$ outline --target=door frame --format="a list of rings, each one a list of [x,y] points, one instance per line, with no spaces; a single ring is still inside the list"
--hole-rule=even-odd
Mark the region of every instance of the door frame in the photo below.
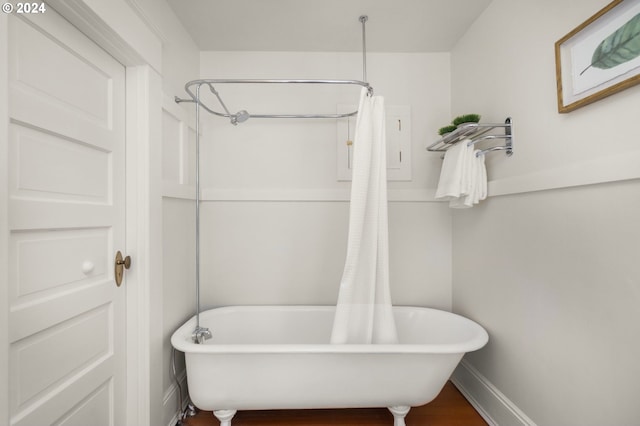
[[[158,147],[161,135],[162,80],[153,63],[140,52],[140,46],[124,39],[92,9],[86,0],[74,1],[54,0],[47,3],[99,46],[109,53],[126,68],[126,150],[125,181],[126,191],[125,252],[132,257],[134,266],[127,273],[124,289],[126,293],[126,355],[127,363],[126,386],[126,425],[145,425],[158,424],[160,409],[156,401],[162,401],[162,385],[154,378],[162,375],[156,373],[162,362],[157,356],[162,351],[154,347],[154,342],[161,342],[162,304],[162,256],[161,151]],[[8,320],[9,316],[8,299],[8,135],[9,129],[8,106],[8,16],[2,12],[0,19],[0,377],[8,378],[9,367]],[[8,382],[0,379],[0,424],[9,424]]]

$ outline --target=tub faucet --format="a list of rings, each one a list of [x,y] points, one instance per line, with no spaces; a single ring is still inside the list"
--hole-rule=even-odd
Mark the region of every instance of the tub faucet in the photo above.
[[[192,338],[195,343],[201,344],[207,339],[208,339],[212,338],[212,334],[210,330],[207,328],[198,326],[196,328],[192,334]]]

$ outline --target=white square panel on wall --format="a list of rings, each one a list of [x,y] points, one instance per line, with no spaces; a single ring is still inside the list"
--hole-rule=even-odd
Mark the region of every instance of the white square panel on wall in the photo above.
[[[386,106],[386,134],[387,156],[387,181],[411,181],[411,112],[409,106]],[[337,162],[337,181],[350,181],[352,173],[351,169],[353,149],[353,140],[357,117],[353,116],[336,120],[337,124],[336,142]],[[357,110],[357,105],[337,105],[337,113],[347,113]]]
[[[189,108],[177,104],[172,97],[165,94],[163,98],[162,109],[162,161],[163,195],[184,198],[192,198],[195,181],[195,119],[190,113]]]

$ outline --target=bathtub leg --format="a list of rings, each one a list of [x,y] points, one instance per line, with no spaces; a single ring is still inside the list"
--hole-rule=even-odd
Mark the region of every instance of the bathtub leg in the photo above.
[[[388,407],[388,410],[393,414],[394,418],[394,426],[406,426],[404,419],[410,410],[411,407],[407,406],[394,406],[392,407]]]
[[[235,410],[217,410],[213,412],[214,416],[220,421],[220,426],[231,426],[231,421],[237,411]]]

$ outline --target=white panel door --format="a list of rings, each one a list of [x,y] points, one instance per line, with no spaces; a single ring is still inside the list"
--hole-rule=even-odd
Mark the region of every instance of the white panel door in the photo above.
[[[114,257],[117,250],[124,251],[124,225],[125,71],[123,66],[93,43],[49,7],[45,13],[28,17],[9,15],[9,154],[8,158],[9,236],[9,405],[11,425],[124,425],[125,401],[125,290],[114,283]]]

